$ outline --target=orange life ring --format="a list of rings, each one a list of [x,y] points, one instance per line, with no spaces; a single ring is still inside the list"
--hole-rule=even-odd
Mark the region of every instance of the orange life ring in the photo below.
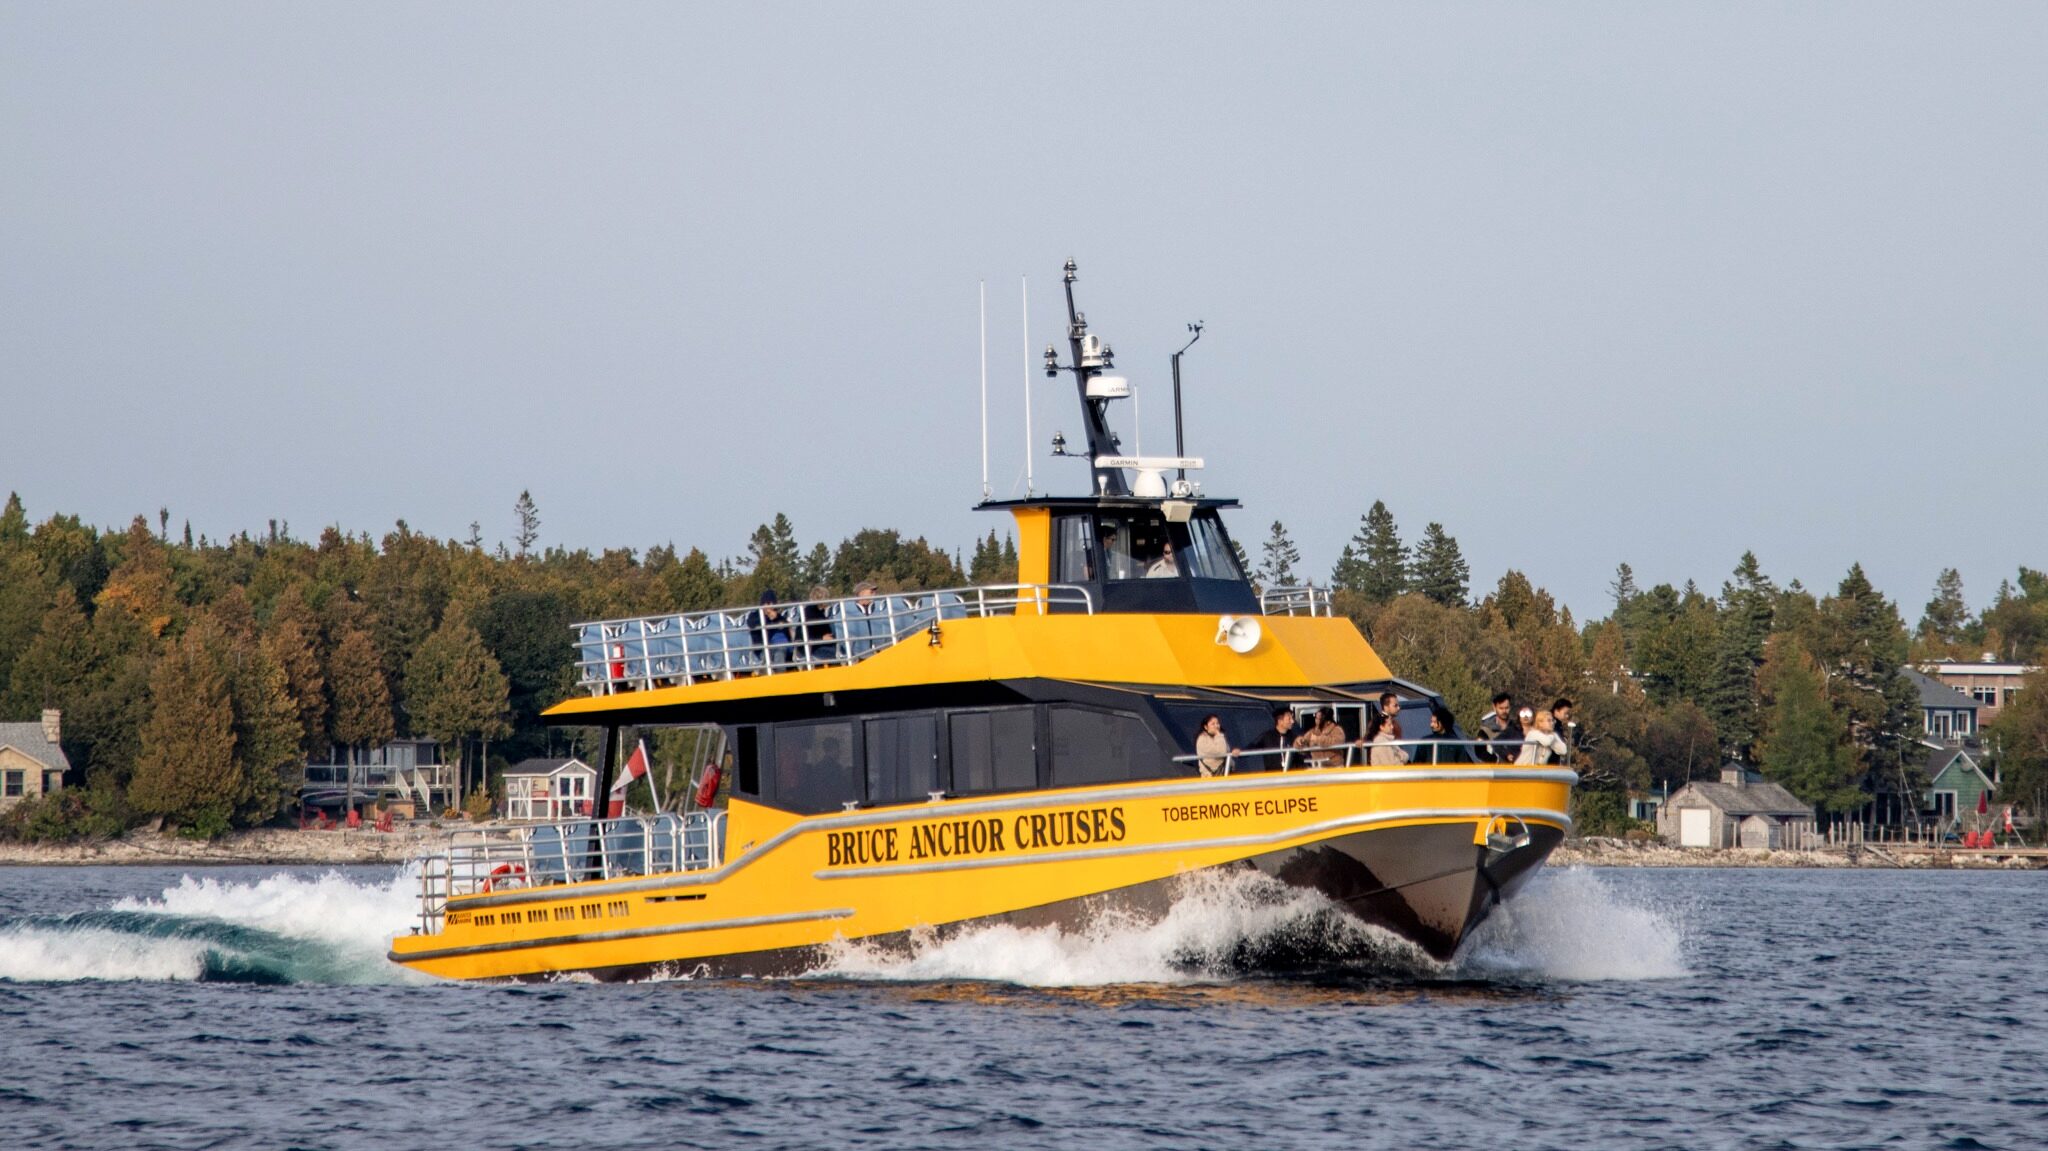
[[[481,886],[481,891],[487,893],[493,891],[495,886],[501,881],[521,887],[525,886],[525,870],[523,866],[515,863],[505,863],[499,865],[491,871]]]

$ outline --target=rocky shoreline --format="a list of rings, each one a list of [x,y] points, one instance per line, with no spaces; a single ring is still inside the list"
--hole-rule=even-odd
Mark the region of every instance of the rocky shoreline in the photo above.
[[[369,829],[301,830],[268,828],[236,833],[215,841],[198,841],[139,830],[110,840],[60,844],[0,843],[0,865],[110,866],[125,865],[263,865],[300,866],[363,864],[399,864],[440,846],[451,833],[483,825],[425,821],[399,825],[390,833]],[[1852,852],[1840,848],[1821,851],[1769,851],[1758,849],[1680,849],[1657,843],[1593,837],[1568,840],[1554,851],[1548,863],[1555,867],[1877,868],[1882,869],[1952,868],[2033,869],[2048,866],[2048,860],[1954,851],[1912,853],[1871,845]]]

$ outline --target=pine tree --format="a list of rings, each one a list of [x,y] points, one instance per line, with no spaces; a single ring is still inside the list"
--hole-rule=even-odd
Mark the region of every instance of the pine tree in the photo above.
[[[310,757],[322,751],[327,725],[326,681],[318,650],[319,626],[299,584],[294,583],[281,592],[264,639],[266,652],[284,673],[300,729],[298,744],[302,756]]]
[[[515,503],[514,511],[518,521],[518,526],[515,536],[516,554],[520,559],[529,557],[538,538],[540,522],[537,506],[528,490],[523,490]]]
[[[808,589],[823,585],[829,586],[832,582],[832,554],[826,544],[821,541],[814,544],[804,561],[800,577],[801,587]],[[810,593],[806,589],[805,598]]]
[[[777,513],[771,524],[759,525],[750,538],[748,546],[751,563],[750,591],[756,593],[771,588],[786,592],[801,575],[801,554],[793,533],[793,526],[785,514]]]
[[[1709,692],[1703,704],[1715,723],[1725,753],[1745,759],[1752,754],[1758,731],[1759,688],[1758,673],[1763,664],[1765,644],[1772,631],[1774,606],[1779,593],[1760,567],[1753,552],[1745,552],[1734,570],[1733,579],[1724,585],[1714,655],[1714,671]]]
[[[1364,518],[1362,555],[1366,571],[1366,580],[1361,590],[1370,603],[1386,603],[1407,590],[1409,581],[1409,552],[1400,540],[1395,519],[1382,501],[1376,501]]]
[[[664,570],[662,575],[669,605],[680,611],[699,611],[718,607],[725,597],[725,583],[713,568],[704,552],[693,547],[678,563]]]
[[[347,748],[349,764],[354,764],[357,747],[389,741],[395,735],[391,697],[377,649],[365,631],[346,626],[336,642],[326,677],[330,700],[330,729],[334,742]]]
[[[1014,535],[1006,534],[1004,538],[1001,556],[1001,569],[998,574],[1000,582],[1015,583],[1019,581],[1020,564]]]
[[[1618,565],[1614,579],[1609,584],[1610,595],[1614,602],[1613,617],[1617,622],[1623,622],[1623,617],[1629,606],[1640,593],[1634,580],[1632,570],[1629,564],[1623,562]]]
[[[297,767],[306,761],[300,748],[304,734],[299,710],[290,692],[287,674],[262,646],[251,643],[230,650],[228,683],[232,709],[238,783],[232,817],[236,826],[257,826],[284,809],[292,790]]]
[[[1433,522],[1427,525],[1423,539],[1416,550],[1410,589],[1445,607],[1462,607],[1468,602],[1470,570],[1455,538],[1447,534],[1441,524]]]
[[[415,728],[450,746],[459,747],[467,737],[498,738],[510,732],[504,718],[508,708],[509,685],[501,667],[461,609],[452,609],[434,633],[423,643],[408,664],[405,685],[406,700]],[[472,782],[465,766],[460,785],[466,796]]]
[[[1964,631],[1969,625],[1970,617],[1963,595],[1963,584],[1959,573],[1954,567],[1941,570],[1935,585],[1933,597],[1925,607],[1918,629],[1920,635],[1945,647],[1953,648],[1961,643]]]
[[[32,716],[47,707],[66,708],[80,693],[93,666],[93,652],[88,621],[71,589],[60,586],[49,595],[35,635],[15,661],[11,674],[5,713]]]
[[[1008,582],[1000,578],[1004,567],[1002,544],[998,540],[995,532],[992,528],[985,539],[977,541],[968,572],[969,581],[978,585]]]
[[[1295,569],[1302,557],[1281,522],[1276,520],[1272,526],[1270,536],[1263,546],[1263,558],[1258,573],[1258,581],[1263,591],[1296,586],[1299,582]]]
[[[1921,789],[1915,753],[1921,728],[1917,692],[1901,673],[1908,648],[1905,627],[1894,606],[1872,587],[1859,564],[1853,564],[1834,595],[1820,603],[1818,626],[1822,650],[1814,653],[1833,674],[1830,693],[1846,713],[1851,739],[1876,785],[1894,789],[1904,797]]]
[[[1760,679],[1768,704],[1764,713],[1763,734],[1757,750],[1764,773],[1801,799],[1824,811],[1849,811],[1861,805],[1867,797],[1856,785],[1857,767],[1846,737],[1846,725],[1826,698],[1823,677],[1795,636],[1778,634],[1769,640],[1767,657]]]
[[[226,832],[243,790],[235,755],[235,719],[218,632],[203,622],[187,631],[158,664],[149,681],[150,713],[141,735],[141,751],[127,793],[137,811],[173,819],[197,834],[213,837]]]

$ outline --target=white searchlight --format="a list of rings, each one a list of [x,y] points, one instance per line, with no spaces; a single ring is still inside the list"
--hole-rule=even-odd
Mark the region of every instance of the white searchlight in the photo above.
[[[1262,637],[1262,628],[1258,618],[1246,616],[1234,616],[1225,614],[1220,618],[1214,643],[1227,646],[1234,652],[1241,655],[1249,653],[1257,647]]]

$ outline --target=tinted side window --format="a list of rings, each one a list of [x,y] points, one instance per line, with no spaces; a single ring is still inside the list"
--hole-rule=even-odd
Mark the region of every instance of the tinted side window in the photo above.
[[[1035,716],[1032,708],[1022,707],[980,712],[953,714],[949,719],[953,791],[965,793],[1032,789],[1036,784]]]
[[[752,726],[744,726],[735,729],[734,749],[736,776],[733,789],[748,796],[760,796],[760,780],[758,750],[758,729]]]
[[[847,801],[861,798],[860,781],[856,775],[853,754],[853,725],[849,720],[780,725],[775,729],[773,743],[775,766],[773,799],[780,806],[803,812],[822,812],[840,809]]]
[[[933,790],[938,790],[936,754],[936,719],[929,714],[872,719],[865,721],[865,760],[868,802],[879,804],[925,801]]]
[[[1165,773],[1166,762],[1151,732],[1135,717],[1063,706],[1050,707],[1053,787],[1154,777]]]
[[[1196,578],[1241,581],[1245,578],[1236,561],[1235,554],[1218,516],[1211,510],[1194,517],[1187,525],[1188,538],[1183,559],[1191,575]]]
[[[1056,516],[1054,529],[1056,554],[1053,569],[1053,581],[1064,583],[1079,583],[1090,582],[1095,578],[1091,554],[1093,545],[1092,521],[1088,515],[1070,515]]]

